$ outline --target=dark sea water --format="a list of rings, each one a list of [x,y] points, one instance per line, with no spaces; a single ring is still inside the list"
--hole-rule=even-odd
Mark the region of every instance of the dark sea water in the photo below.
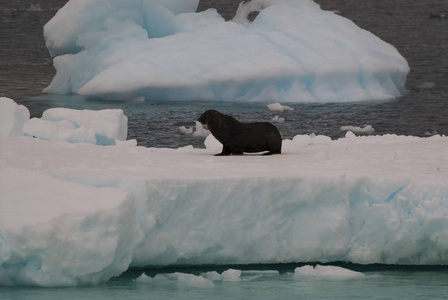
[[[436,134],[448,134],[448,17],[441,17],[448,13],[448,0],[316,0],[324,9],[337,11],[341,15],[352,20],[358,25],[394,45],[407,60],[411,68],[404,96],[394,100],[351,103],[307,104],[290,104],[296,111],[281,113],[286,123],[277,124],[284,138],[291,138],[297,134],[322,134],[337,138],[345,135],[339,128],[344,125],[362,126],[372,125],[376,134],[390,133],[404,135],[426,136]],[[28,11],[31,1],[17,0],[0,0],[0,96],[9,97],[28,107],[33,117],[40,117],[43,111],[52,107],[65,107],[83,109],[121,108],[129,118],[128,138],[136,138],[140,146],[167,147],[175,148],[188,145],[203,147],[203,140],[181,134],[178,126],[193,126],[196,118],[206,109],[215,108],[245,121],[268,121],[280,113],[270,112],[262,103],[227,103],[209,101],[195,102],[129,102],[93,101],[74,95],[43,95],[42,91],[51,81],[55,73],[42,34],[43,25],[65,4],[65,0],[40,0],[41,11]],[[371,268],[354,266],[368,276],[367,280],[342,281],[298,280],[291,275],[293,268],[284,270],[277,276],[268,276],[237,282],[220,282],[211,290],[182,287],[175,284],[159,286],[137,284],[131,280],[139,276],[143,270],[132,270],[102,285],[93,287],[60,289],[0,287],[0,299],[201,299],[445,299],[448,294],[448,272],[446,268],[416,268],[386,267]],[[199,10],[215,7],[226,19],[232,18],[240,0],[201,0]],[[145,270],[150,273],[177,271],[171,270]],[[182,269],[183,272],[198,273],[197,269]],[[257,268],[284,268],[278,265]]]

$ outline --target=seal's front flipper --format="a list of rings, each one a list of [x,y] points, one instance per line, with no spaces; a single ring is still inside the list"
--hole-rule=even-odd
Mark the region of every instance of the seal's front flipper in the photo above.
[[[214,156],[228,156],[232,153],[224,152],[220,152],[222,153],[215,154]]]

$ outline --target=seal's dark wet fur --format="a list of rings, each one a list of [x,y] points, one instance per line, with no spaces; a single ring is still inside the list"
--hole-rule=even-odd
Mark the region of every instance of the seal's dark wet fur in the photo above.
[[[223,151],[217,155],[243,154],[243,152],[252,153],[268,151],[266,154],[280,154],[281,152],[282,139],[278,130],[274,125],[268,122],[243,123],[230,116],[221,113],[215,110],[208,110],[199,117],[198,121],[203,124],[206,124],[211,133],[217,140],[223,144]]]

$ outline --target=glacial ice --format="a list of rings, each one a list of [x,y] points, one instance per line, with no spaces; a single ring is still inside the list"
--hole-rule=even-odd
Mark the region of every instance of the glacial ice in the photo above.
[[[201,122],[196,121],[195,124],[195,129],[194,131],[192,127],[188,127],[188,128],[184,126],[179,127],[180,132],[187,135],[191,135],[197,137],[207,137],[210,133],[210,131],[202,127],[204,126],[200,123]]]
[[[22,105],[18,105],[15,101],[9,98],[4,97],[0,97],[0,137],[17,136],[24,135],[22,130],[25,123],[30,119],[30,115],[29,111],[26,107]]]
[[[203,12],[195,12],[199,0],[178,1],[144,0],[91,0],[79,1],[71,0],[44,26],[44,34],[49,52],[54,57],[54,63],[57,73],[45,92],[59,94],[76,93],[87,97],[112,100],[144,99],[149,100],[198,100],[286,102],[330,102],[390,99],[401,96],[409,69],[407,62],[392,45],[388,44],[369,32],[356,26],[353,22],[331,12],[321,10],[319,5],[310,0],[254,0],[241,6],[232,21],[225,21],[213,8]],[[259,14],[252,23],[247,21],[248,12],[260,9]]]
[[[299,277],[306,277],[322,279],[333,280],[342,280],[359,279],[366,278],[365,274],[340,267],[334,266],[328,266],[316,265],[315,267],[308,265],[296,268],[294,272],[294,276]]]
[[[365,126],[361,128],[362,127],[348,125],[346,126],[341,126],[340,130],[343,131],[350,131],[354,133],[359,133],[370,134],[374,133],[375,130],[374,129],[371,125],[365,125]]]
[[[283,123],[285,122],[285,118],[281,117],[280,117],[277,115],[275,116],[270,120],[274,123]]]
[[[97,140],[96,141],[95,130],[87,128],[83,126],[76,128],[74,124],[68,120],[52,121],[48,121],[41,119],[37,118],[33,118],[24,124],[23,131],[25,135],[46,140],[57,140],[71,142],[80,142],[91,143],[95,144]]]
[[[220,145],[210,136],[206,138],[207,150],[188,147],[177,149],[114,146],[106,147],[85,143],[69,143],[65,141],[49,141],[25,136],[0,138],[0,285],[69,286],[101,283],[123,272],[130,266],[163,266],[175,264],[232,264],[343,261],[364,264],[381,263],[385,264],[448,265],[448,154],[448,137],[438,135],[426,138],[391,135],[358,137],[349,131],[345,137],[335,140],[319,135],[297,135],[291,140],[284,140],[282,154],[271,156],[250,155],[223,157],[212,156]],[[224,274],[223,280],[240,278],[236,270]],[[196,278],[184,277],[184,282],[195,284]]]
[[[267,106],[270,111],[277,111],[281,112],[286,111],[294,111],[294,109],[288,106],[283,105],[279,103],[270,103],[272,104],[268,104]]]
[[[55,179],[52,175],[40,169],[40,162],[35,162],[30,168],[18,169],[3,164],[0,168],[0,186],[2,191],[0,205],[0,285],[70,286],[101,283],[124,272],[131,262],[135,247],[141,241],[143,236],[136,221],[134,202],[131,194],[116,188],[95,188],[73,182]]]
[[[136,141],[127,141],[127,123],[128,119],[121,109],[109,109],[97,111],[89,110],[79,110],[63,108],[54,108],[44,111],[42,118],[34,118],[30,119],[30,114],[27,108],[23,105],[19,105],[12,99],[0,97],[0,136],[21,136],[25,135],[46,140],[65,141],[73,143],[89,143],[101,145],[114,145],[120,143],[122,146],[125,140],[127,145],[136,144]]]
[[[115,144],[115,140],[125,141],[127,137],[127,123],[128,119],[124,114],[122,109],[108,109],[96,111],[90,110],[79,110],[63,108],[53,108],[45,111],[42,116],[43,120],[55,122],[65,120],[70,121],[77,128],[84,128],[89,129],[94,132],[96,139],[96,143],[102,145],[111,145]]]
[[[224,271],[220,274],[215,271],[211,271],[197,275],[177,272],[173,273],[161,274],[151,277],[144,273],[134,280],[137,284],[172,286],[183,288],[215,288],[215,282],[224,281],[230,282],[249,281],[256,280],[262,277],[276,277],[283,276],[287,278],[291,278],[297,280],[304,280],[308,279],[317,280],[332,281],[362,279],[371,278],[376,276],[366,276],[365,274],[341,267],[328,265],[317,265],[314,267],[310,265],[295,268],[294,273],[289,273],[282,274],[276,270],[247,270],[229,269]]]
[[[165,274],[159,274],[152,278],[144,274],[143,274],[135,280],[136,283],[145,284],[174,284],[181,287],[208,288],[216,287],[212,280],[205,278],[202,276],[197,276],[193,274],[188,274],[176,272],[177,273]]]

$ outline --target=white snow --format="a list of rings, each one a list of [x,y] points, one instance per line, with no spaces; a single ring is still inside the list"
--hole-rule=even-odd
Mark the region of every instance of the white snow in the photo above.
[[[350,131],[354,133],[359,133],[370,134],[374,133],[375,130],[374,129],[371,125],[365,125],[362,129],[362,127],[353,126],[349,125],[350,126],[341,126],[340,130],[343,131]]]
[[[294,109],[288,106],[281,105],[280,103],[271,103],[273,104],[268,104],[267,106],[270,111],[281,111],[279,112],[288,111],[294,111]]]
[[[323,279],[332,280],[342,280],[361,279],[367,277],[363,273],[350,270],[345,268],[334,266],[328,266],[316,265],[315,267],[308,265],[296,268],[294,272],[294,276],[299,277],[307,277]]]
[[[178,149],[164,149],[137,147],[105,147],[92,144],[42,140],[25,136],[0,138],[0,285],[13,284],[51,286],[94,284],[105,281],[132,266],[183,264],[233,264],[342,261],[365,264],[377,263],[422,265],[427,264],[448,265],[448,153],[448,137],[436,135],[426,138],[393,135],[357,137],[349,131],[345,137],[335,140],[319,135],[298,135],[283,143],[283,154],[270,156],[251,155],[222,157],[213,156],[219,146],[212,136],[206,137],[207,149],[195,149],[191,146]],[[236,280],[245,274],[233,270],[219,275],[230,280]]]
[[[322,135],[317,135],[317,136],[313,133],[314,134],[306,135],[298,135],[294,136],[292,140],[287,139],[283,140],[282,147],[282,152],[295,152],[297,149],[311,145],[329,145],[333,142],[330,137]],[[219,143],[217,140],[215,143],[215,145],[217,141]],[[347,138],[348,139],[351,137]]]
[[[30,115],[29,111],[26,107],[22,105],[18,105],[15,101],[9,98],[4,97],[0,97],[0,137],[6,137],[11,136],[11,137],[23,135],[23,127],[26,122],[30,119]]]
[[[323,102],[377,100],[394,98],[402,94],[409,69],[407,62],[392,45],[388,44],[369,32],[357,27],[353,22],[331,12],[321,10],[319,5],[310,0],[254,0],[242,6],[233,20],[227,22],[213,9],[196,13],[198,0],[171,1],[151,0],[71,0],[44,26],[44,35],[57,73],[45,92],[60,94],[75,93],[88,97],[112,100],[144,99],[149,100],[197,100],[287,102]],[[261,10],[253,23],[247,22],[246,16],[253,10]]]
[[[134,139],[123,141],[116,139],[115,140],[115,145],[118,147],[132,147],[137,146],[137,141],[138,140]]]

